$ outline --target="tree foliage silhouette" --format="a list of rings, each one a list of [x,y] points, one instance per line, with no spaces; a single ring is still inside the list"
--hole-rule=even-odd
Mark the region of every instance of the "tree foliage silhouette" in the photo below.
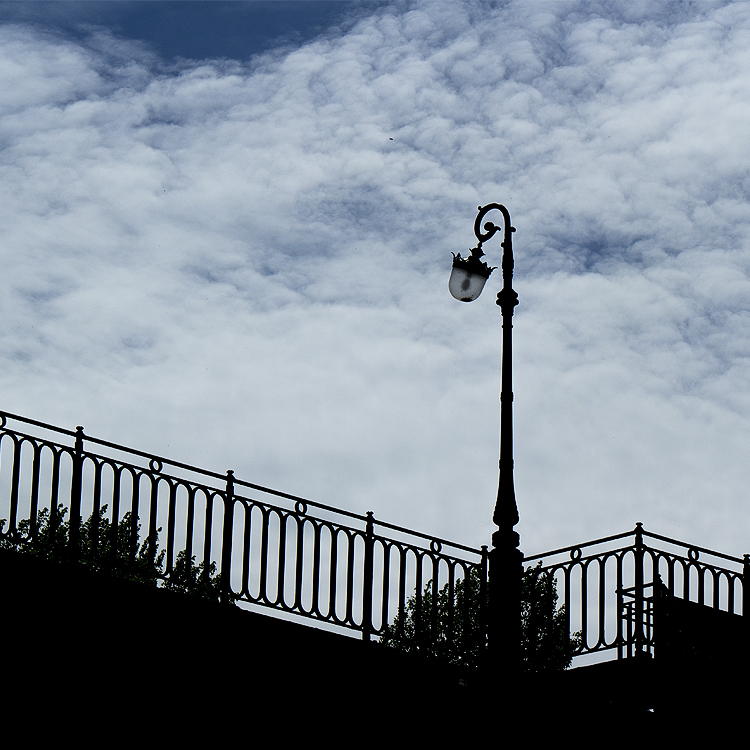
[[[41,509],[33,523],[30,518],[21,520],[13,534],[3,532],[6,521],[0,518],[0,548],[9,549],[53,561],[69,560],[74,555],[78,563],[94,571],[124,580],[133,581],[212,600],[218,600],[221,595],[221,575],[216,573],[216,563],[197,563],[194,554],[189,560],[185,549],[179,552],[170,571],[164,572],[165,551],[158,551],[157,530],[152,538],[146,537],[142,542],[140,520],[129,511],[116,523],[106,518],[107,505],[103,506],[80,525],[77,548],[73,554],[71,543],[71,527],[64,504],[59,504],[53,514],[48,507]]]
[[[415,594],[408,600],[404,609],[385,630],[380,640],[384,645],[401,651],[421,653],[452,664],[476,666],[479,662],[485,647],[485,631],[482,620],[485,609],[481,605],[481,590],[479,572],[472,568],[466,577],[455,582],[452,594],[448,583],[440,589],[434,602],[433,581],[429,581],[420,595]],[[541,570],[541,563],[524,571],[521,588],[521,647],[524,672],[560,671],[568,668],[581,642],[580,633],[570,634],[567,627],[565,607],[557,607],[558,597],[554,578],[551,572]]]

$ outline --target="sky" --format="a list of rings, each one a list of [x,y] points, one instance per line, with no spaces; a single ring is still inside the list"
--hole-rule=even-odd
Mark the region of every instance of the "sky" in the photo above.
[[[750,2],[579,2],[575,0],[355,2],[0,2],[0,409],[87,433],[305,497],[471,545],[489,544],[497,483],[501,334],[498,270],[477,302],[460,304],[447,291],[452,254],[473,248],[476,207],[498,201],[511,211],[515,234],[514,402],[515,474],[522,551],[531,554],[643,526],[648,530],[736,555],[748,552],[750,465]],[[500,266],[499,238],[484,245],[490,265]]]

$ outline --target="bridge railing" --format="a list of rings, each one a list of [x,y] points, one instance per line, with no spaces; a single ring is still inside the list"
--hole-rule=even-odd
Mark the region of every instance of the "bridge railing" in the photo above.
[[[561,593],[570,632],[581,632],[581,643],[577,656],[616,650],[618,659],[654,652],[654,597],[666,594],[735,614],[750,612],[749,593],[744,581],[750,580],[750,557],[746,554],[742,559],[649,532],[638,523],[633,531],[527,557],[524,561],[527,567],[541,563],[541,570],[551,572]]]
[[[203,591],[221,600],[268,608],[358,633],[366,640],[382,635],[399,614],[402,623],[411,596],[420,608],[426,585],[431,584],[428,620],[437,620],[438,593],[446,587],[452,594],[459,582],[472,576],[486,590],[488,553],[374,519],[372,512],[360,515],[241,480],[230,471],[220,474],[91,437],[80,427],[73,431],[7,413],[0,413],[0,519],[5,519],[0,538],[3,547],[37,549],[51,538],[50,530],[64,529],[64,557],[74,560],[90,559],[92,546],[112,560],[125,559],[148,569],[153,582],[166,587],[185,587],[186,582],[205,583]],[[476,614],[467,610],[454,615],[466,625]]]

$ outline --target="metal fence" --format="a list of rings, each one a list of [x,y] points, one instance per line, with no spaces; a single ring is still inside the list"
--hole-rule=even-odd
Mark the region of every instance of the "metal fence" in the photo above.
[[[111,570],[106,561],[125,562],[126,573],[168,588],[191,589],[221,601],[268,608],[292,617],[309,618],[367,639],[393,635],[394,625],[411,620],[410,638],[429,649],[440,638],[442,654],[482,653],[486,642],[487,548],[474,549],[380,521],[370,512],[363,516],[234,478],[233,472],[215,473],[87,436],[80,426],[74,432],[8,413],[0,413],[0,547],[35,550]],[[738,615],[747,612],[745,581],[750,570],[750,557],[740,559],[648,532],[639,524],[630,532],[524,558],[526,568],[539,564],[555,578],[570,632],[582,635],[578,656],[616,650],[618,659],[654,651],[654,598],[662,592]]]
[[[403,622],[409,601],[435,634],[439,594],[446,591],[452,604],[456,589],[471,578],[486,593],[487,549],[478,550],[380,521],[370,512],[363,516],[234,478],[233,472],[215,473],[88,436],[80,426],[74,432],[8,413],[0,413],[0,519],[4,519],[0,545],[17,549],[40,549],[57,541],[56,555],[90,563],[93,556],[129,562],[131,572],[138,569],[159,586],[183,587],[193,584],[220,600],[264,607],[360,633],[365,641],[384,634],[389,623]],[[464,612],[451,612],[447,630],[465,634],[476,617],[465,598]]]
[[[734,614],[748,613],[747,589],[744,584],[750,572],[750,555],[741,559],[649,532],[639,523],[633,531],[524,558],[528,568],[534,562],[554,576],[565,607],[569,631],[581,633],[578,656],[616,650],[619,659],[654,653],[654,602],[661,595],[673,596]]]

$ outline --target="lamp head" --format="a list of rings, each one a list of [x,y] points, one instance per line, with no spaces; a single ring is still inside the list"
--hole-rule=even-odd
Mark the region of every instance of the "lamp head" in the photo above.
[[[483,253],[480,242],[478,246],[471,250],[471,255],[463,259],[460,254],[453,254],[453,260],[452,269],[449,281],[449,290],[453,297],[462,302],[471,302],[479,297],[487,280],[495,268],[489,266],[481,260]]]

